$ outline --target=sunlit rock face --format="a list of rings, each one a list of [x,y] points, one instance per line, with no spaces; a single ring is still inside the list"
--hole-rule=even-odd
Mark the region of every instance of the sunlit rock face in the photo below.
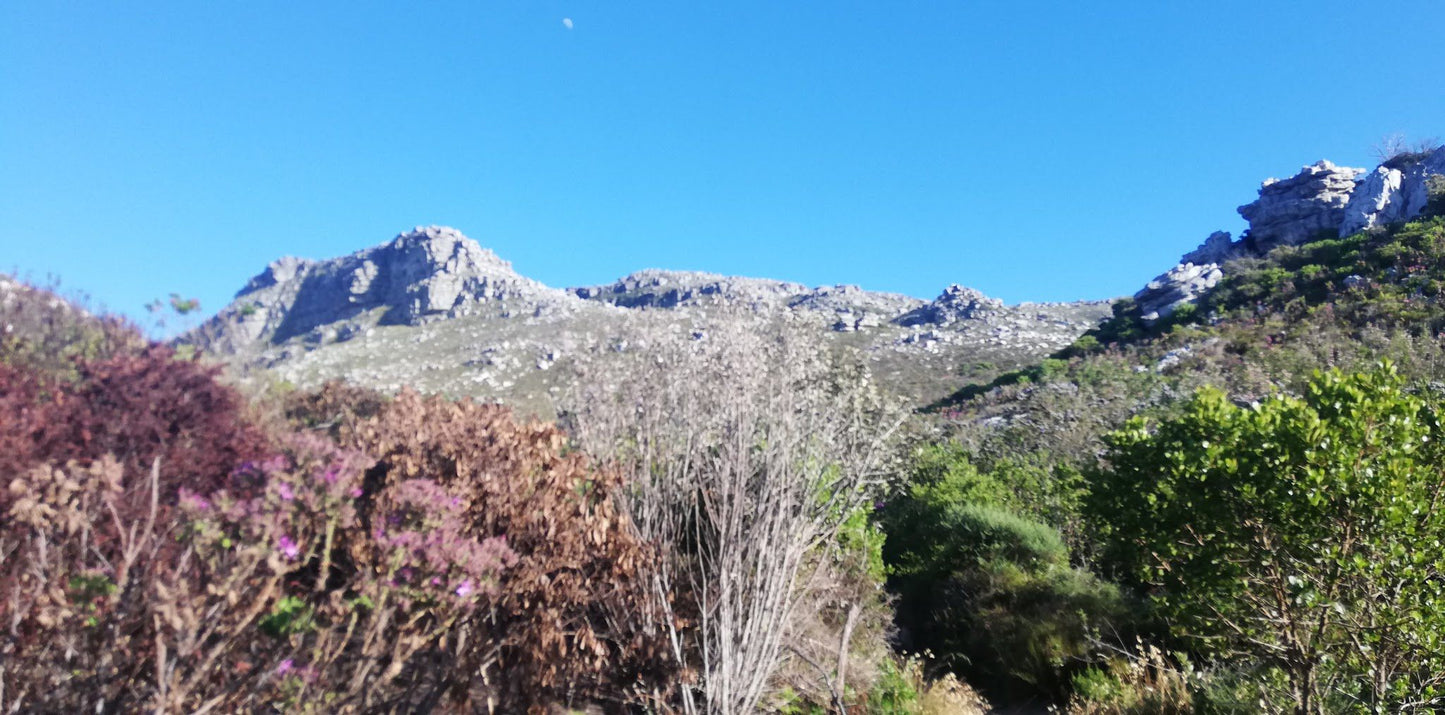
[[[568,302],[566,294],[516,274],[509,264],[458,231],[449,227],[427,226],[399,234],[389,242],[342,257],[321,261],[284,257],[270,264],[238,293],[235,301],[198,331],[210,348],[236,353],[268,343],[279,343],[332,325],[332,333],[347,332],[346,322],[370,312],[379,324],[415,325],[437,317],[467,312],[478,304],[510,304],[529,310]]]
[[[1182,263],[1151,281],[1133,297],[1145,322],[1151,323],[1170,315],[1184,305],[1193,303],[1219,282],[1223,275],[1219,266],[1213,263],[1198,264]]]
[[[1430,183],[1445,176],[1445,146],[1426,153],[1401,155],[1383,164],[1364,176],[1357,185],[1346,207],[1338,235],[1343,236],[1376,226],[1411,219],[1421,214],[1429,200]]]
[[[1265,252],[1278,245],[1295,245],[1315,238],[1322,232],[1336,233],[1345,218],[1345,210],[1355,189],[1357,179],[1366,173],[1364,169],[1339,167],[1328,161],[1322,160],[1303,168],[1295,175],[1284,180],[1268,179],[1261,186],[1258,199],[1239,208],[1238,212],[1250,223],[1249,242],[1254,251]]]
[[[1371,171],[1339,166],[1324,160],[1302,168],[1298,174],[1284,180],[1268,179],[1260,187],[1258,199],[1237,209],[1250,224],[1246,235],[1236,242],[1228,232],[1215,231],[1198,248],[1182,256],[1178,264],[1153,280],[1134,297],[1146,322],[1153,322],[1196,300],[1219,282],[1231,259],[1264,255],[1277,246],[1302,244],[1325,236],[1346,236],[1364,229],[1417,218],[1429,203],[1432,183],[1438,191],[1445,191],[1445,146],[1426,152],[1400,154]]]

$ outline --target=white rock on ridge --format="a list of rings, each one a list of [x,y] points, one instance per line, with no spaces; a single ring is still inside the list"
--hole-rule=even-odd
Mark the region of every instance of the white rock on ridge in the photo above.
[[[380,308],[382,323],[415,325],[447,315],[470,303],[489,301],[519,303],[536,313],[543,305],[577,301],[573,297],[515,273],[510,264],[451,227],[429,226],[402,233],[387,243],[335,259],[316,261],[287,257],[273,262],[239,292],[235,301],[196,331],[194,341],[205,347],[235,354],[310,333],[321,327],[359,318],[362,314]],[[325,331],[314,334],[321,339],[335,337]],[[356,323],[352,332],[361,332],[368,326]]]
[[[1339,231],[1339,236],[1345,236],[1367,228],[1410,219],[1419,215],[1429,201],[1429,177],[1445,175],[1445,147],[1439,147],[1427,153],[1406,155],[1390,160],[1378,167],[1359,182],[1347,204]]]
[[[989,297],[977,290],[954,284],[948,287],[934,301],[916,308],[896,318],[893,322],[904,327],[926,324],[945,325],[960,321],[987,317],[990,313],[998,311],[1005,307],[1003,301]]]
[[[1211,263],[1204,264],[1182,263],[1151,281],[1134,296],[1143,320],[1150,324],[1173,313],[1181,306],[1195,302],[1201,295],[1216,285],[1223,275],[1218,265]]]
[[[1192,302],[1220,280],[1220,268],[1229,260],[1243,256],[1262,256],[1278,245],[1293,245],[1309,241],[1326,232],[1342,237],[1370,227],[1412,219],[1420,215],[1429,201],[1432,183],[1445,190],[1445,163],[1445,146],[1426,152],[1406,154],[1392,158],[1369,173],[1362,169],[1339,167],[1323,159],[1285,180],[1269,179],[1262,183],[1258,200],[1237,209],[1251,225],[1243,241],[1233,241],[1227,232],[1214,232],[1199,247],[1181,257],[1179,264],[1153,281],[1135,296],[1144,319],[1151,323]],[[1361,280],[1347,281],[1347,285],[1359,285]]]
[[[571,293],[586,300],[602,302],[626,308],[666,309],[697,307],[721,307],[762,312],[785,310],[800,314],[821,314],[834,321],[833,314],[853,313],[857,315],[878,314],[890,319],[924,303],[920,300],[903,295],[866,291],[855,285],[840,285],[811,288],[801,284],[774,280],[728,276],[703,272],[648,269],[631,274],[611,284],[568,289]],[[860,327],[857,320],[851,320],[850,329]]]
[[[1295,176],[1282,180],[1268,179],[1261,186],[1257,200],[1238,208],[1238,212],[1251,224],[1247,242],[1254,251],[1263,253],[1278,245],[1294,245],[1310,240],[1322,231],[1337,232],[1344,220],[1346,207],[1356,186],[1357,178],[1366,173],[1364,169],[1339,167],[1328,161],[1323,160],[1303,168]]]
[[[1179,263],[1200,265],[1207,264],[1222,264],[1231,259],[1242,255],[1245,251],[1242,243],[1233,241],[1230,232],[1216,231],[1209,236],[1199,247],[1181,257]]]

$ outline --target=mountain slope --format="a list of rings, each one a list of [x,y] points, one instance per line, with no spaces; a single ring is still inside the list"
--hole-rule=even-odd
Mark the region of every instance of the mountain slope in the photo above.
[[[1360,369],[1382,359],[1391,360],[1405,376],[1437,382],[1445,378],[1445,177],[1445,148],[1410,158],[1403,174],[1416,170],[1421,199],[1406,191],[1410,211],[1363,229],[1345,207],[1356,205],[1356,196],[1316,201],[1295,193],[1294,219],[1311,228],[1307,239],[1295,231],[1287,241],[1267,230],[1226,247],[1216,238],[1185,258],[1213,249],[1219,264],[1184,262],[1171,271],[1194,283],[1170,285],[1171,274],[1162,275],[1133,298],[1116,302],[1113,315],[1069,348],[1033,366],[965,387],[933,406],[944,428],[972,448],[981,465],[1025,463],[1047,471],[1092,462],[1101,444],[1098,438],[1136,414],[1168,415],[1200,386],[1218,387],[1245,405],[1278,390],[1298,391],[1317,368]],[[1358,171],[1357,191],[1370,189],[1370,173]],[[1277,182],[1267,182],[1260,192],[1265,198]],[[1339,185],[1332,181],[1318,184],[1334,193]],[[1319,211],[1312,218],[1302,207]],[[1319,163],[1303,173],[1317,173]]]
[[[576,363],[610,359],[625,351],[646,350],[650,339],[663,332],[682,332],[702,340],[719,321],[767,322],[817,337],[828,349],[861,351],[884,386],[916,402],[926,402],[945,394],[959,379],[959,367],[1008,368],[1032,362],[1068,344],[1110,313],[1106,301],[1009,306],[969,289],[951,286],[933,301],[842,286],[810,287],[787,282],[692,272],[644,270],[605,285],[557,290],[515,273],[509,264],[452,228],[432,226],[400,234],[390,242],[346,256],[318,261],[285,257],[273,263],[240,290],[235,301],[182,340],[245,368],[262,368],[297,385],[310,386],[335,377],[391,391],[409,383],[423,390],[502,401],[538,414],[550,415],[552,399],[567,387]]]

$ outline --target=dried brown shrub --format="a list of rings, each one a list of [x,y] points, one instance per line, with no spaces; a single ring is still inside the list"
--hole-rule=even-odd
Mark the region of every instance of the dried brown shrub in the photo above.
[[[282,400],[282,410],[286,419],[297,426],[308,429],[323,430],[334,437],[338,437],[342,427],[379,414],[389,398],[384,394],[374,389],[353,385],[341,380],[330,380],[317,389],[291,393]]]
[[[343,430],[343,441],[379,460],[368,476],[368,495],[417,478],[433,479],[460,500],[473,537],[503,537],[519,559],[503,576],[492,610],[469,625],[477,630],[461,653],[460,671],[482,675],[502,711],[538,710],[551,703],[640,701],[662,697],[677,674],[648,594],[654,558],[653,549],[638,539],[612,499],[623,484],[616,473],[591,469],[584,455],[569,451],[566,437],[552,425],[516,423],[506,408],[467,401],[454,402],[404,391],[376,415]],[[361,505],[363,524],[379,518],[375,505]]]

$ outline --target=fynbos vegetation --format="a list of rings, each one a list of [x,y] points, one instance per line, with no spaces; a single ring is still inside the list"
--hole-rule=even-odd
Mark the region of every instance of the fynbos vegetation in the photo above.
[[[0,712],[248,712],[983,713],[991,707],[1076,714],[1427,713],[1445,710],[1445,395],[1445,221],[1434,149],[1391,158],[1404,207],[1348,200],[1358,171],[1321,163],[1265,188],[1247,210],[1262,231],[1235,243],[1218,233],[1184,261],[1067,348],[1019,370],[979,361],[952,370],[978,380],[920,411],[871,373],[879,344],[838,338],[936,325],[962,336],[1005,315],[1002,304],[958,287],[931,303],[782,284],[720,282],[656,291],[677,276],[654,274],[567,295],[528,282],[460,236],[425,230],[339,262],[279,261],[248,289],[249,301],[192,335],[185,351],[146,340],[133,328],[7,278],[0,295]],[[577,348],[570,363],[547,351],[534,365],[569,387],[549,390],[559,422],[523,421],[502,405],[333,381],[302,391],[258,372],[239,380],[189,347],[245,339],[263,353],[284,345],[337,345],[396,324],[387,309],[403,305],[410,330],[484,313],[500,322],[525,298],[535,320],[692,305],[698,313],[638,312]],[[438,246],[470,257],[472,274],[400,270],[411,282],[374,281],[386,251],[432,257]],[[291,323],[298,300],[345,314],[344,331],[316,310]],[[884,328],[865,309],[909,308]],[[503,350],[468,365],[512,364]],[[1321,213],[1299,217],[1322,190]],[[1365,230],[1336,235],[1352,219]]]

